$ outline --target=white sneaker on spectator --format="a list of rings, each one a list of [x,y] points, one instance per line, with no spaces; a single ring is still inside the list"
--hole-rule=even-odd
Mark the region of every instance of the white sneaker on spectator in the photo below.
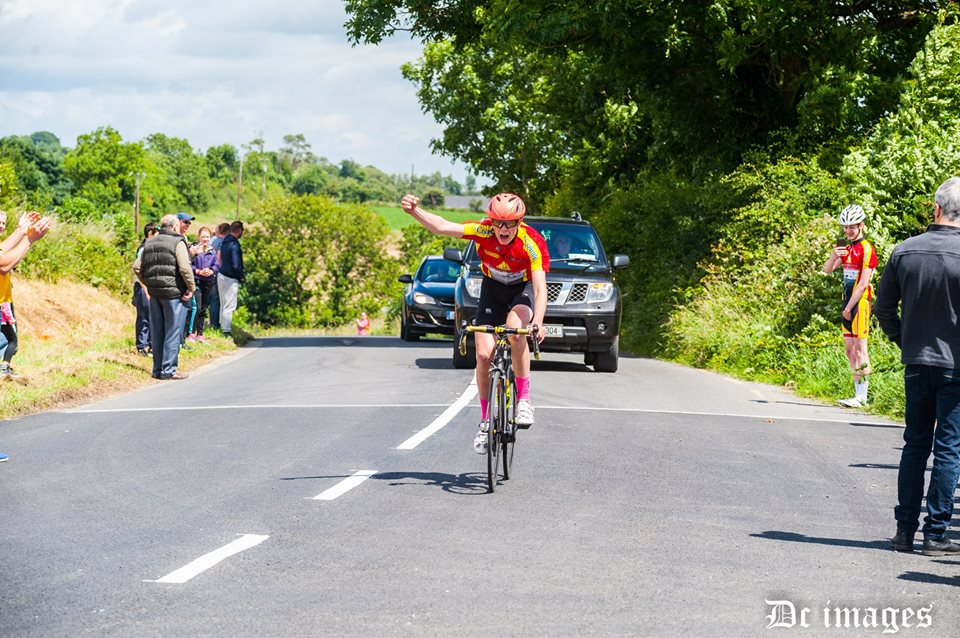
[[[850,408],[858,408],[865,407],[865,403],[855,397],[853,398],[837,400],[839,404]]]

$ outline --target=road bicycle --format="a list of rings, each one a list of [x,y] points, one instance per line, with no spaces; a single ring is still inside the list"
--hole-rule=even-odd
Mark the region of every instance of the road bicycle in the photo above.
[[[531,328],[511,328],[504,325],[496,326],[462,326],[459,348],[461,355],[465,354],[467,333],[486,333],[495,335],[495,348],[489,371],[488,417],[489,421],[487,432],[488,439],[487,454],[487,484],[489,492],[495,492],[500,465],[499,456],[503,455],[502,470],[503,481],[511,477],[517,426],[516,421],[516,385],[512,362],[509,337],[513,335],[520,335],[532,339],[534,359],[540,360],[539,342],[536,337],[538,330],[536,324]]]

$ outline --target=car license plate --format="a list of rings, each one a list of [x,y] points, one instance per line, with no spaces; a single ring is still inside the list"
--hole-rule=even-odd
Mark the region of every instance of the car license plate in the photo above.
[[[546,337],[555,338],[563,338],[563,325],[544,325],[543,328]]]
[[[446,319],[449,320],[453,320],[455,316],[455,311],[447,311],[446,314]]]

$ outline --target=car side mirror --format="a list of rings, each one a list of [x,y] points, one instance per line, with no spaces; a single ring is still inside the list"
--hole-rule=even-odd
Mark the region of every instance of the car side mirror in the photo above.
[[[624,268],[628,266],[630,262],[629,256],[624,254],[614,254],[612,260],[612,268],[617,269]]]
[[[462,253],[460,249],[456,248],[445,248],[443,252],[443,257],[444,259],[452,262],[457,263],[462,265],[464,261]]]
[[[403,274],[398,277],[398,281],[405,284],[412,284],[413,282],[412,276],[409,274]]]

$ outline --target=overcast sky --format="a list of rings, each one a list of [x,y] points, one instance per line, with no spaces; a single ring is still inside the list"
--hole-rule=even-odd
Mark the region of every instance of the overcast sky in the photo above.
[[[196,150],[223,143],[239,146],[262,134],[269,150],[280,148],[284,134],[303,133],[316,154],[337,163],[346,158],[393,173],[431,173],[438,171],[463,183],[467,168],[430,152],[429,140],[440,135],[442,129],[420,110],[413,85],[402,78],[398,67],[419,57],[422,46],[401,36],[378,46],[349,46],[343,25],[347,18],[341,0],[0,0],[0,136],[49,130],[66,146],[74,147],[77,136],[109,124],[128,141],[140,140],[154,131],[187,139]]]

